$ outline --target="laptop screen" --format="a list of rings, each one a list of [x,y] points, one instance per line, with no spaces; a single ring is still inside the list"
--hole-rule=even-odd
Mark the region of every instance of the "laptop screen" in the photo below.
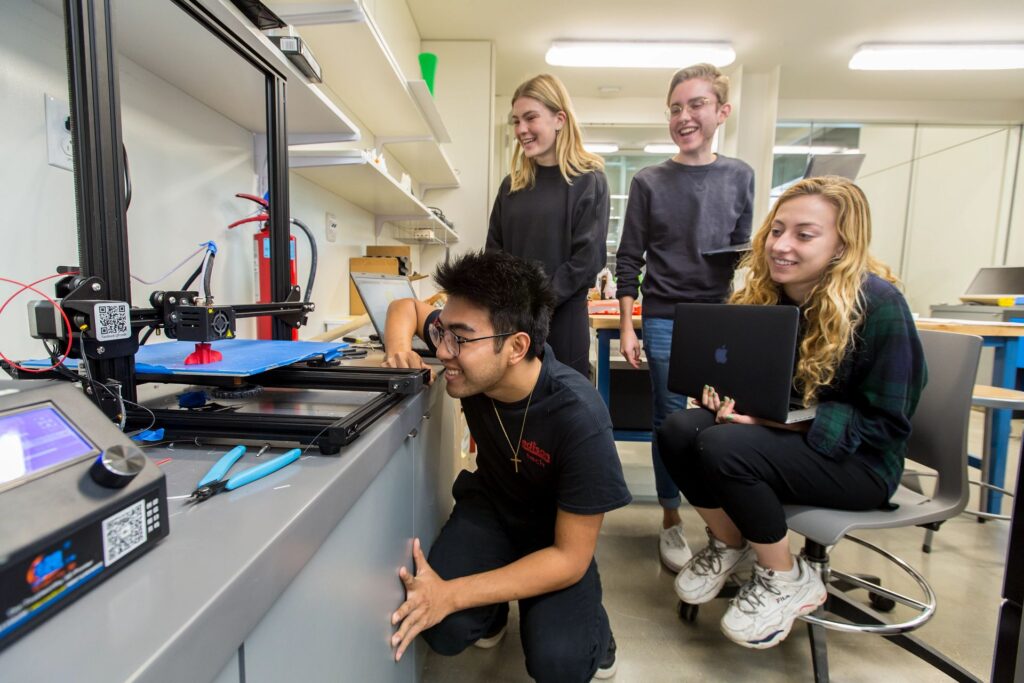
[[[828,175],[839,176],[854,180],[859,172],[865,158],[863,153],[846,153],[844,154],[815,154],[810,157],[803,177],[807,178]]]
[[[1024,294],[1024,267],[1014,267],[984,267],[980,269],[967,289],[966,294],[974,296],[989,295],[1015,295]]]
[[[373,326],[383,343],[384,333],[388,307],[393,300],[417,297],[408,278],[404,276],[375,273],[364,273],[352,272],[351,276]],[[428,347],[417,338],[414,342],[414,348],[421,350]]]

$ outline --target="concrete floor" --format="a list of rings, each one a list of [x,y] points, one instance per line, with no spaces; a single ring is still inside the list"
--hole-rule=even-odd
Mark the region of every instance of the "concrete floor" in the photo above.
[[[696,623],[683,623],[677,616],[672,574],[662,567],[657,556],[657,535],[661,514],[655,502],[648,444],[618,443],[627,479],[637,501],[606,516],[596,554],[604,587],[604,601],[618,645],[618,671],[614,681],[651,683],[675,681],[780,681],[813,680],[806,629],[796,626],[789,638],[776,648],[762,651],[744,649],[728,641],[717,626],[727,604],[720,599],[702,607]],[[938,596],[939,606],[932,620],[916,632],[919,637],[983,679],[989,679],[1009,525],[1004,522],[977,523],[974,518],[964,515],[947,522],[936,536],[931,555],[921,552],[922,530],[916,528],[863,533],[859,534],[902,558],[925,575]],[[884,681],[888,683],[950,680],[937,671],[879,636],[828,632],[831,680],[850,683]],[[530,680],[525,670],[516,613],[513,608],[508,636],[493,650],[470,649],[456,657],[426,656],[424,682],[483,681],[490,683],[516,683]],[[833,553],[833,566],[847,571],[880,574],[884,584],[913,597],[921,595],[914,584],[876,555],[849,542],[840,544]],[[697,549],[705,543],[703,525],[690,507],[684,505],[683,514],[688,541]],[[1014,420],[1008,481],[1015,481],[1021,424]],[[971,452],[980,452],[981,412],[972,415]],[[911,615],[900,606],[893,614]],[[795,538],[792,545],[797,549],[802,539]]]

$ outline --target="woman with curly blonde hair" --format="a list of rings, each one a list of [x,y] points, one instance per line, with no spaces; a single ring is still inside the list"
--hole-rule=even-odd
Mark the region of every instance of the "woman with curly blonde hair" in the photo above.
[[[744,287],[730,298],[731,303],[798,306],[802,316],[793,391],[807,405],[817,405],[813,420],[785,425],[737,413],[735,402],[706,386],[700,399],[704,409],[678,411],[669,416],[657,435],[669,472],[707,524],[709,543],[678,572],[674,590],[684,602],[696,605],[713,599],[731,575],[753,569],[753,573],[728,608],[720,624],[724,633],[738,644],[755,648],[772,647],[787,636],[796,617],[813,611],[827,596],[821,580],[803,559],[790,554],[783,504],[800,504],[856,510],[884,507],[900,481],[912,416],[926,380],[924,358],[911,313],[889,269],[870,255],[871,219],[864,192],[847,179],[831,176],[801,180],[779,198],[752,242],[752,250],[742,263],[751,269]]]
[[[542,74],[523,82],[512,95],[509,121],[515,137],[510,173],[502,182],[493,205],[486,242],[487,251],[501,250],[528,261],[539,262],[548,276],[555,296],[555,309],[551,319],[548,340],[557,359],[588,377],[590,370],[589,350],[590,334],[586,295],[606,261],[606,244],[609,216],[609,192],[601,157],[584,149],[581,132],[566,87],[554,75]]]

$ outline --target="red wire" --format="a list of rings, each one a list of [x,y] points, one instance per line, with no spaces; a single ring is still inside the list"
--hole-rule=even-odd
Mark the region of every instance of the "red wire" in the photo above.
[[[46,281],[57,277],[78,274],[73,272],[70,273],[59,273],[48,276],[27,284],[0,276],[0,281],[22,287],[8,298],[0,306],[0,316],[4,311],[9,303],[23,292],[29,290],[38,294],[54,305],[55,309],[59,311],[67,328],[68,336],[68,344],[63,357],[56,363],[44,368],[27,368],[11,360],[0,351],[0,357],[9,364],[21,371],[29,373],[40,373],[49,371],[63,364],[72,348],[73,334],[70,321],[63,308],[58,305],[56,301],[34,286]]]

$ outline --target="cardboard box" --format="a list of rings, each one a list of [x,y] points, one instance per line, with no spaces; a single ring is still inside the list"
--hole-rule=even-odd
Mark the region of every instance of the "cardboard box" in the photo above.
[[[382,246],[366,246],[366,256],[384,256],[395,257],[399,259],[399,274],[408,275],[412,275],[411,246],[405,245],[384,245]]]
[[[366,256],[391,256],[411,258],[411,245],[381,245],[379,246],[366,246]]]
[[[359,272],[382,273],[396,275],[400,274],[399,265],[399,256],[368,256],[366,257],[351,257],[349,261],[349,273]],[[355,286],[350,277],[349,285],[350,291],[350,298],[349,313],[354,316],[366,314],[366,310]]]

